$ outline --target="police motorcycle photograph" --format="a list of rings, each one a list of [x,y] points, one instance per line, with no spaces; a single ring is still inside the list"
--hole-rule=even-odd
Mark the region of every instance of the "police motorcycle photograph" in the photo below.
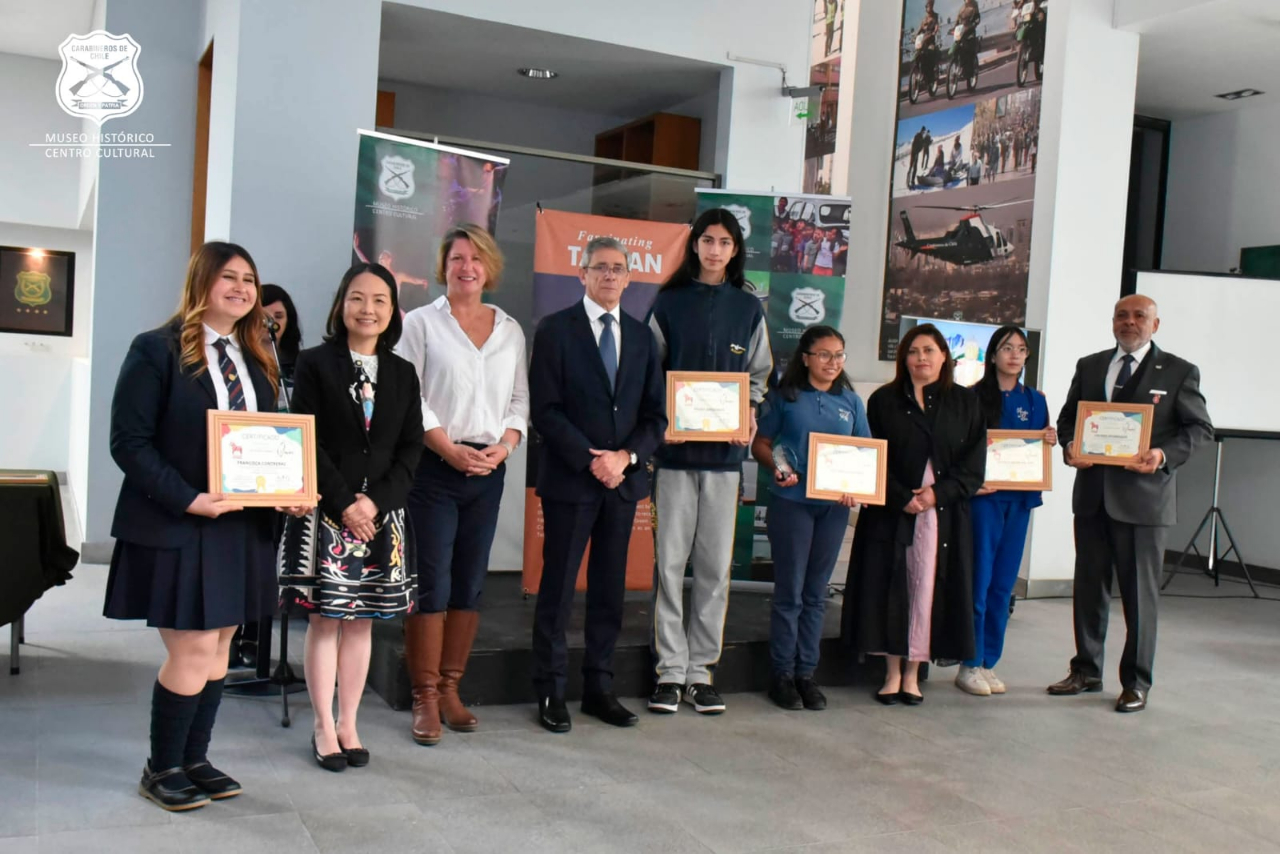
[[[932,33],[920,32],[915,36],[914,45],[915,49],[909,77],[908,96],[910,103],[916,104],[922,94],[926,89],[931,97],[936,97],[939,86],[939,68],[941,60],[941,52],[938,46],[936,35]]]
[[[946,88],[948,100],[955,97],[961,78],[965,81],[966,89],[971,92],[977,87],[979,71],[979,56],[980,40],[976,32],[976,25],[972,22],[963,22],[956,25],[953,31],[954,40],[950,50]]]
[[[1042,80],[1045,39],[1047,24],[1047,0],[1025,0],[1013,10],[1016,29],[1016,39],[1018,46],[1016,72],[1017,85],[1024,88],[1027,84],[1033,67],[1036,82]]]

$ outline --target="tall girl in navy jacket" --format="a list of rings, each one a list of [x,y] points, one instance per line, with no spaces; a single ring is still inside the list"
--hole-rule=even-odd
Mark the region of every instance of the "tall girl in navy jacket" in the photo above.
[[[189,809],[241,793],[241,785],[209,764],[206,756],[228,666],[228,649],[237,626],[273,614],[276,600],[272,510],[242,509],[207,490],[207,410],[274,410],[278,373],[261,340],[262,318],[256,266],[246,251],[233,243],[205,243],[191,258],[179,310],[165,326],[136,336],[123,362],[112,402],[109,450],[124,474],[111,531],[116,541],[106,589],[104,615],[116,619],[144,619],[158,629],[168,654],[153,690],[149,756],[140,783],[140,793],[167,810]]]
[[[955,684],[968,693],[983,696],[1005,692],[1005,685],[993,672],[1001,656],[1009,614],[1009,604],[1022,559],[1031,510],[1041,505],[1041,492],[982,490],[970,502],[974,539],[973,584],[975,655],[960,666]],[[1049,445],[1057,444],[1056,430],[1050,426],[1047,402],[1042,393],[1019,382],[1029,351],[1026,336],[1018,326],[1005,326],[995,331],[988,345],[984,377],[973,387],[978,395],[988,429],[1044,430]]]

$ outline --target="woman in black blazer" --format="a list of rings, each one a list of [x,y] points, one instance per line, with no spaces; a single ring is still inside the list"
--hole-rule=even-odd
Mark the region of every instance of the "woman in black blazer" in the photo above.
[[[140,334],[133,341],[122,366],[112,402],[110,442],[111,455],[125,474],[111,530],[115,541],[105,596],[104,615],[116,619],[144,619],[159,630],[168,654],[153,690],[149,754],[139,792],[167,810],[187,810],[240,793],[241,785],[209,764],[206,755],[225,679],[230,641],[238,625],[270,615],[275,608],[271,509],[241,509],[207,488],[207,410],[273,410],[278,380],[275,364],[264,348],[257,270],[246,250],[232,243],[210,242],[191,257],[179,310],[164,327]]]
[[[346,272],[333,300],[324,344],[301,352],[296,364],[292,411],[316,416],[319,507],[316,513],[300,512],[288,520],[281,546],[280,577],[283,605],[309,614],[305,654],[305,673],[315,715],[313,753],[320,766],[333,771],[368,764],[369,756],[357,733],[357,712],[369,667],[373,618],[393,618],[412,612],[417,600],[416,576],[405,514],[408,493],[424,446],[419,384],[414,367],[391,352],[402,331],[395,281],[389,271],[377,264],[359,263]],[[334,678],[337,682],[338,716],[333,718]]]

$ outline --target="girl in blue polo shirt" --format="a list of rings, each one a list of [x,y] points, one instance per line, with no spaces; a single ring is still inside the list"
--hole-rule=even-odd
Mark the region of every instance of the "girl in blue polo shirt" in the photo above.
[[[974,539],[973,585],[975,657],[962,663],[955,681],[960,690],[979,696],[1004,693],[1006,688],[993,670],[1002,653],[1012,592],[1017,579],[1032,509],[1042,504],[1041,492],[991,490],[983,487],[970,502]],[[1058,441],[1055,429],[1049,425],[1049,412],[1044,394],[1019,382],[1029,351],[1026,336],[1019,327],[1010,325],[996,330],[988,344],[984,376],[973,388],[981,402],[988,429],[1044,430],[1047,443],[1052,446]]]
[[[757,435],[752,448],[754,458],[774,474],[767,526],[774,564],[775,584],[771,615],[770,648],[773,674],[768,696],[784,709],[824,709],[827,701],[812,677],[818,663],[828,585],[848,523],[850,508],[857,505],[850,495],[837,502],[805,498],[805,480],[810,432],[871,437],[864,406],[844,371],[845,355],[843,335],[830,326],[813,326],[805,330],[777,388],[765,400],[760,411]]]

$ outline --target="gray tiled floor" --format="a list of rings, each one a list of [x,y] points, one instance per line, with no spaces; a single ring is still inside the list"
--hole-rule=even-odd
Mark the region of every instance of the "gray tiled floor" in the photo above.
[[[21,676],[0,676],[0,853],[201,851],[340,852],[709,852],[798,850],[810,853],[890,851],[1280,851],[1280,604],[1233,599],[1165,599],[1156,684],[1147,713],[1123,717],[1109,710],[1117,687],[1110,673],[1106,694],[1051,699],[1042,687],[1063,674],[1071,646],[1069,601],[1019,602],[1001,672],[1011,689],[1006,696],[980,700],[959,693],[941,670],[921,708],[880,708],[864,688],[829,690],[831,708],[822,714],[781,712],[759,695],[731,695],[726,716],[702,719],[687,710],[667,719],[645,715],[637,729],[616,731],[577,715],[572,734],[552,737],[534,725],[531,707],[482,708],[479,733],[447,736],[437,748],[417,748],[407,737],[408,718],[369,694],[361,716],[362,737],[374,754],[372,766],[335,775],[314,767],[306,743],[312,717],[303,694],[294,697],[295,727],[280,729],[274,702],[227,698],[220,717],[212,757],[245,783],[246,795],[173,817],[138,797],[134,788],[147,745],[147,702],[162,648],[154,632],[98,617],[105,568],[87,565],[69,586],[51,591],[30,613]],[[1182,577],[1174,592],[1213,595],[1207,580]],[[1108,655],[1118,660],[1123,622],[1117,608]],[[1240,595],[1245,589],[1228,583],[1221,592]]]

